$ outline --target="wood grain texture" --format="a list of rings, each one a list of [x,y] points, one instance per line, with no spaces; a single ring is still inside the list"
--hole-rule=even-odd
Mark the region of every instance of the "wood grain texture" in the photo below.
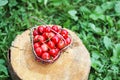
[[[32,49],[30,39],[30,30],[26,30],[26,31],[22,33],[23,34],[17,36],[13,42],[11,47],[10,49],[8,61],[9,63],[9,68],[12,78],[14,78],[13,80],[47,80],[87,80],[89,75],[91,62],[90,61],[90,57],[89,53],[85,47],[82,42],[77,35],[73,32],[69,30],[68,30],[71,35],[73,39],[73,42],[71,46],[64,51],[61,55],[54,63],[50,64],[45,64],[35,61],[34,54],[33,56]],[[16,74],[13,74],[14,73]]]

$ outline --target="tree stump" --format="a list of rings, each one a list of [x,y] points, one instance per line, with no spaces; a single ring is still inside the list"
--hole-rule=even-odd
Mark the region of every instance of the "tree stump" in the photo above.
[[[69,30],[68,31],[71,35],[73,39],[73,41],[72,45],[63,52],[62,51],[61,55],[54,63],[50,64],[45,64],[36,61],[33,53],[32,52],[32,48],[30,38],[30,30],[27,30],[20,35],[18,35],[12,43],[10,50],[8,54],[8,66],[11,76],[13,80],[87,80],[89,75],[90,70],[90,66],[91,62],[90,61],[90,57],[89,53],[85,47],[82,42],[77,35],[73,32]]]

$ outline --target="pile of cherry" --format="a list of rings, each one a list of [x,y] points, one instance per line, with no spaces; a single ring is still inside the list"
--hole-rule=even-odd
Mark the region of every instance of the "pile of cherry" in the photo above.
[[[61,50],[69,46],[71,42],[71,37],[69,35],[68,31],[64,29],[60,28],[59,29],[57,25],[52,25],[54,26],[49,27],[51,26],[39,26],[33,29],[32,32],[32,34],[33,38],[32,36],[33,45],[32,43],[33,47],[34,53],[36,56],[38,61],[47,62],[54,62],[60,55]]]

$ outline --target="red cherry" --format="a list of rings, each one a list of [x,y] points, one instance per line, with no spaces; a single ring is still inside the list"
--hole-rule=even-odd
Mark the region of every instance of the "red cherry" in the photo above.
[[[68,36],[68,31],[63,29],[60,34],[66,39]]]
[[[33,32],[33,36],[34,36],[38,35],[38,32],[36,28]]]
[[[60,29],[59,28],[58,33],[61,33],[62,30]]]
[[[53,49],[54,47],[55,49],[55,44],[51,41],[50,40],[47,44],[49,48]]]
[[[45,60],[51,59],[50,58],[50,54],[47,52],[45,52],[43,53],[41,58]]]
[[[46,32],[45,31],[42,35],[45,39],[49,38],[47,37],[48,33]]]
[[[36,42],[38,42],[40,40],[38,39],[40,35],[37,35],[35,36],[33,41]]]
[[[50,32],[51,31],[51,27],[48,26],[45,28],[45,32]]]
[[[58,48],[56,48],[57,53],[61,50]]]
[[[38,31],[41,35],[45,30],[43,26],[39,26],[38,29]]]
[[[48,51],[48,47],[45,43],[41,45],[41,48],[43,52]]]
[[[58,32],[58,30],[59,30],[57,25],[53,25],[52,28],[54,31]]]
[[[56,44],[57,43],[61,40],[60,39],[56,34],[51,40]]]
[[[34,49],[38,48],[39,47],[40,47],[39,43],[34,43]]]
[[[38,39],[40,44],[44,42],[45,40],[45,38],[43,36],[39,35]]]
[[[49,52],[50,55],[54,57],[58,54],[58,51],[55,49],[51,49]]]
[[[49,39],[55,36],[55,34],[53,32],[49,32],[51,33],[47,33],[49,34],[47,35]]]
[[[35,51],[37,55],[37,56],[41,56],[42,54],[42,49],[39,47],[35,49]]]
[[[71,38],[69,37],[65,39],[67,45],[71,43]]]
[[[65,47],[65,42],[62,40],[58,42],[57,46],[60,50],[61,49]]]

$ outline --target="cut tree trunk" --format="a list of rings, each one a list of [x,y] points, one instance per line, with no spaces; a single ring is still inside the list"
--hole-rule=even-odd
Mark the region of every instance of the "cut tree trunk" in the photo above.
[[[13,80],[87,80],[89,75],[91,63],[90,61],[90,57],[89,53],[85,47],[82,42],[77,35],[73,32],[69,30],[68,30],[71,35],[73,39],[73,41],[72,45],[63,52],[62,53],[61,55],[54,63],[50,64],[45,64],[36,61],[33,53],[32,52],[32,48],[30,38],[30,30],[27,30],[20,35],[18,35],[12,43],[12,47],[11,45],[8,55],[8,68],[10,73]]]

